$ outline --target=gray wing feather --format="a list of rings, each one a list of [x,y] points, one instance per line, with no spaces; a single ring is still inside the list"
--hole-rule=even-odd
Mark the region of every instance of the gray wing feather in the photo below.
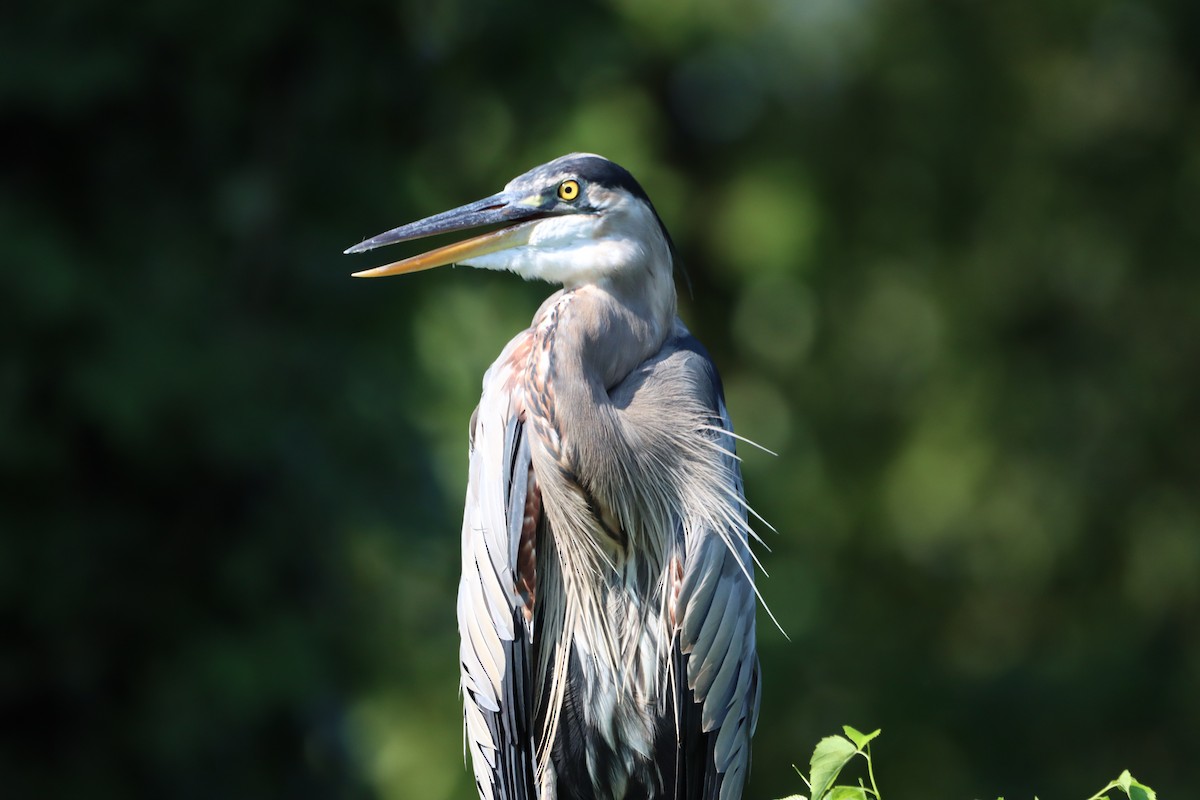
[[[687,655],[686,677],[696,703],[701,704],[701,726],[704,733],[716,737],[712,743],[713,763],[717,775],[705,780],[705,797],[729,800],[740,797],[749,768],[751,736],[756,725],[761,691],[758,660],[755,647],[755,618],[756,604],[745,507],[731,508],[731,518],[741,520],[741,525],[724,533],[703,529],[691,531],[685,544],[686,559],[678,606],[683,610],[679,633],[680,651]],[[733,429],[710,361],[708,368],[717,418],[713,421],[726,431]],[[731,492],[739,498],[744,498],[739,466],[733,457],[726,457]],[[735,450],[733,438],[716,433],[719,445],[731,453]]]
[[[469,476],[462,534],[463,567],[458,599],[461,681],[464,699],[465,745],[470,752],[480,797],[489,800],[534,798],[528,688],[528,636],[518,607],[514,571],[528,480],[529,453],[517,403],[511,391],[511,355],[522,336],[511,341],[484,377],[483,393],[472,422]]]

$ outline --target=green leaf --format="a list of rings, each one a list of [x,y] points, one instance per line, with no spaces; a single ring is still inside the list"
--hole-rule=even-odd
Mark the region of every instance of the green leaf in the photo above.
[[[1130,785],[1133,779],[1129,771],[1125,769],[1116,780],[1118,786],[1128,795],[1130,789]]]
[[[814,800],[821,800],[832,785],[845,764],[858,752],[855,745],[846,738],[839,736],[830,736],[822,739],[815,748],[811,759],[810,774],[810,786]]]
[[[869,734],[864,734],[851,726],[845,725],[843,729],[849,739],[855,744],[858,749],[864,749],[867,744],[874,739],[881,733],[881,729],[877,729]]]
[[[866,790],[861,787],[847,786],[843,785],[834,787],[825,797],[823,800],[868,800]]]
[[[807,800],[809,799],[800,794],[796,794],[780,799],[782,800]]]
[[[1128,793],[1131,800],[1157,800],[1157,796],[1155,790],[1139,782],[1131,776],[1130,787]]]
[[[1124,770],[1106,789],[1112,787],[1120,788],[1132,800],[1157,800],[1156,792],[1151,788],[1137,781],[1128,770]],[[1093,800],[1108,800],[1107,795],[1097,794]]]

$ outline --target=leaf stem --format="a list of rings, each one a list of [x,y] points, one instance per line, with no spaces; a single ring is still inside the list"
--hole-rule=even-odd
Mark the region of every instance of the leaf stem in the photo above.
[[[1116,779],[1108,784],[1087,800],[1107,800],[1106,795],[1109,790],[1120,788],[1119,782]]]
[[[861,751],[866,759],[867,763],[869,779],[872,785],[871,792],[877,800],[882,800],[881,795],[878,790],[875,777],[873,771],[873,761],[870,754],[870,746],[868,742],[865,751]]]

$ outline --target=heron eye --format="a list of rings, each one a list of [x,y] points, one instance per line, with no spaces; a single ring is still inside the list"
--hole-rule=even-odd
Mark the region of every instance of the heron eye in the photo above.
[[[557,193],[559,198],[564,201],[573,201],[578,197],[580,188],[578,182],[574,180],[566,180],[559,185]]]

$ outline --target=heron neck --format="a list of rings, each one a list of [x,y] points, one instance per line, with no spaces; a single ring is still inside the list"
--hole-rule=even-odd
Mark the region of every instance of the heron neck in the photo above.
[[[585,479],[629,445],[610,392],[641,364],[660,350],[674,327],[676,308],[674,288],[667,270],[665,281],[647,286],[644,273],[639,287],[615,282],[593,283],[563,290],[548,299],[535,317],[527,385],[527,406],[536,424],[556,446],[546,453],[561,466]]]
[[[673,328],[676,311],[676,298],[673,284],[669,278],[647,288],[644,280],[634,287],[633,281],[608,280],[602,283],[588,284],[563,293],[567,299],[562,308],[557,332],[551,345],[555,355],[553,373],[547,377],[560,383],[566,378],[577,384],[596,384],[607,391],[622,381],[640,364],[659,350]]]

